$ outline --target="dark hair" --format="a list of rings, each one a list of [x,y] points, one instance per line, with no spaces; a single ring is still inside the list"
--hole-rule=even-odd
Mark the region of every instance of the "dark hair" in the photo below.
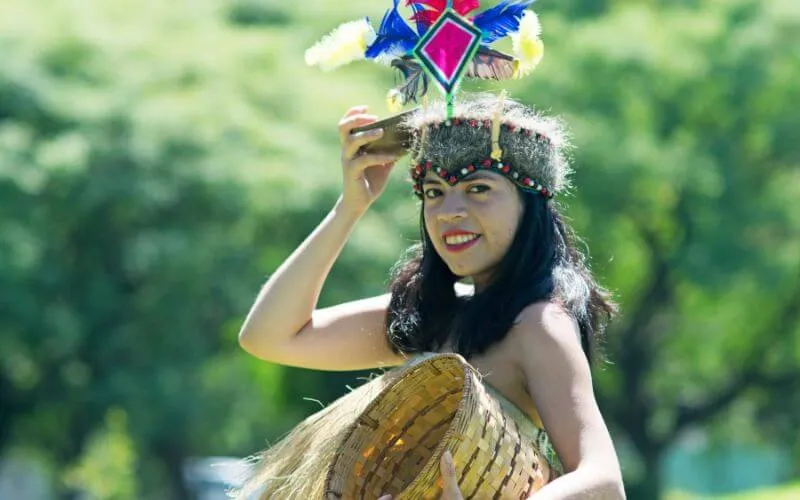
[[[539,194],[520,190],[524,208],[513,242],[495,271],[490,284],[484,290],[469,297],[457,297],[453,286],[459,277],[452,273],[433,247],[424,222],[423,205],[420,216],[421,240],[393,269],[390,287],[391,298],[386,321],[388,339],[394,352],[412,353],[439,350],[448,339],[452,339],[454,350],[466,358],[479,354],[506,336],[518,315],[527,306],[538,301],[557,301],[578,322],[583,350],[590,362],[594,360],[607,322],[616,312],[616,305],[610,300],[610,294],[596,283],[586,264],[584,255],[576,248],[574,234],[556,209],[553,201],[548,201]]]

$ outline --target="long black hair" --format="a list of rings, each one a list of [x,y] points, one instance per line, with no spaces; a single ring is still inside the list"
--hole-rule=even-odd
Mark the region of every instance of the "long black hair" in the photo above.
[[[434,248],[424,222],[424,201],[420,215],[421,239],[393,269],[390,286],[391,299],[386,320],[386,328],[389,342],[395,352],[412,353],[438,350],[448,341],[452,342],[454,350],[466,358],[482,353],[506,336],[520,312],[528,305],[542,301],[557,301],[578,323],[583,351],[591,363],[596,358],[606,324],[617,311],[608,291],[596,283],[586,263],[585,257],[576,246],[576,237],[553,203],[537,193],[520,190],[524,209],[511,245],[493,273],[491,281],[485,290],[468,297],[458,297],[453,286],[460,278],[451,272]]]

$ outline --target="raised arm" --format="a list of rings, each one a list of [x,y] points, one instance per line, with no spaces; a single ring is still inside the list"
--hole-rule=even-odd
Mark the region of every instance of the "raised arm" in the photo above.
[[[318,299],[326,279],[355,225],[384,189],[390,172],[397,158],[391,155],[358,155],[359,147],[380,137],[382,131],[360,135],[350,134],[352,129],[375,121],[376,117],[365,114],[366,107],[351,108],[338,125],[342,147],[343,193],[331,211],[319,225],[270,277],[259,293],[239,333],[239,344],[252,355],[276,363],[322,370],[354,370],[401,363],[402,359],[390,350],[384,331],[384,323],[389,295],[352,302],[316,311]]]

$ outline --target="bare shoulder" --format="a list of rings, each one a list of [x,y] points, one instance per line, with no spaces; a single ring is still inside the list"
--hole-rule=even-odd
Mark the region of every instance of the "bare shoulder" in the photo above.
[[[567,311],[559,304],[547,301],[543,301],[528,305],[518,314],[513,327],[509,334],[518,342],[528,343],[533,342],[547,345],[551,343],[560,344],[564,346],[577,346],[580,350],[580,335],[577,323]]]
[[[589,372],[589,367],[581,345],[579,328],[576,322],[561,305],[551,302],[538,302],[526,306],[518,315],[513,326],[508,335],[515,363],[527,377],[548,372],[559,371],[567,366],[580,372]]]

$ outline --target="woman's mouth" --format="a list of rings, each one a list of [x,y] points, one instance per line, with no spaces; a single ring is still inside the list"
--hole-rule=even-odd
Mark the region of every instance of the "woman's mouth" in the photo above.
[[[449,235],[444,236],[445,247],[448,251],[455,252],[460,252],[476,244],[481,235],[473,233],[461,233],[463,234]]]

